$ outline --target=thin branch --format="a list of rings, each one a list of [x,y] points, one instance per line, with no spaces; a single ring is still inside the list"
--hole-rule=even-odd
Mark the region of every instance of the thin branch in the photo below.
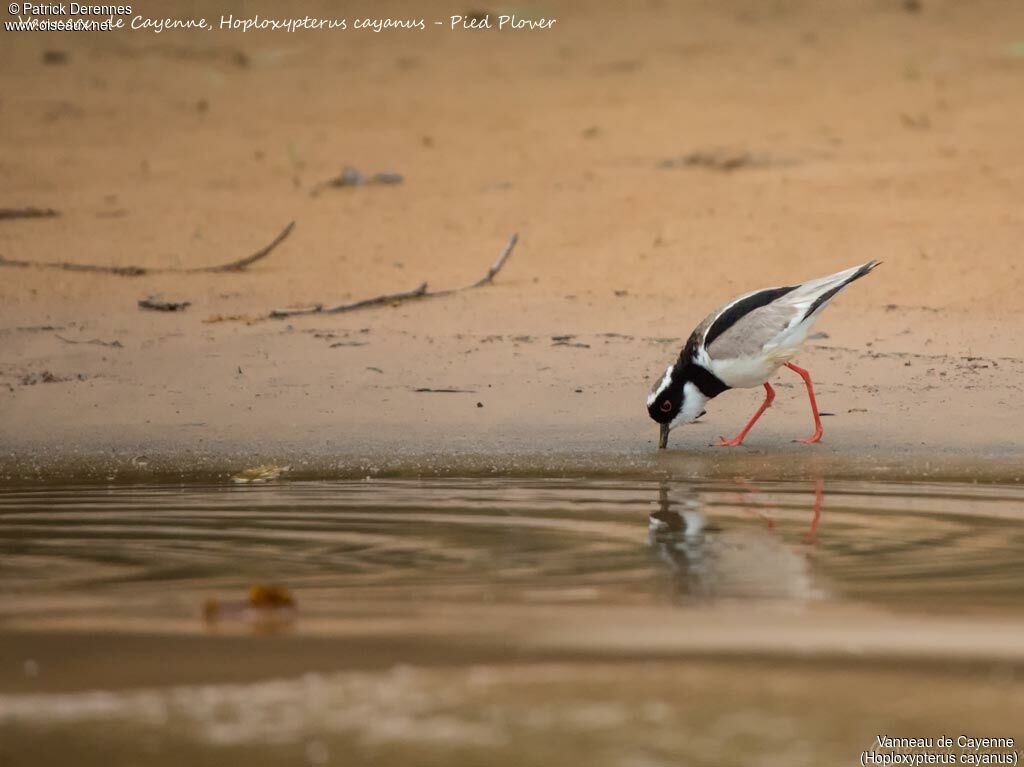
[[[32,207],[26,207],[24,208],[0,208],[0,220],[20,219],[29,218],[46,218],[59,216],[59,212],[53,209],[43,209]]]
[[[140,309],[145,309],[157,311],[172,312],[184,311],[191,305],[191,301],[181,301],[177,302],[171,301],[163,301],[152,296],[145,299],[138,300],[137,304]]]
[[[490,268],[485,276],[469,287],[475,288],[492,283],[494,278],[504,265],[518,241],[518,234],[514,233],[509,240],[504,249],[496,261]]]
[[[138,276],[169,270],[155,270],[132,266],[121,267],[80,264],[65,262],[42,262],[8,259],[0,254],[0,266],[23,267],[56,268],[70,271],[106,273],[121,276]]]
[[[429,291],[426,281],[414,290],[382,295],[350,303],[327,307],[321,304],[291,309],[275,309],[270,312],[270,318],[282,318],[314,314],[339,314],[387,304],[394,305],[404,302],[426,298],[436,298],[484,286],[492,283],[495,277],[504,266],[511,254],[518,240],[518,234],[513,234],[498,258],[481,279],[471,285],[439,291]]]
[[[282,243],[291,233],[295,225],[294,221],[289,223],[271,243],[249,256],[230,263],[208,267],[203,267],[185,270],[191,272],[233,272],[242,271],[254,263],[266,257]]]
[[[273,309],[269,316],[273,318],[281,318],[313,314],[338,314],[378,305],[412,300],[426,296],[428,287],[427,283],[422,283],[417,289],[396,293],[383,295],[346,304],[342,304],[331,307],[326,307],[322,304],[291,309]]]
[[[75,340],[67,338],[59,334],[55,333],[56,338],[65,343],[76,345],[97,345],[115,348],[124,348],[119,340],[107,341],[98,338],[87,340]]]
[[[428,295],[428,285],[425,281],[415,289],[408,291],[392,294],[387,294],[346,304],[342,304],[322,309],[323,313],[330,314],[344,313],[374,306],[417,299]]]
[[[126,276],[139,276],[151,274],[188,273],[236,272],[245,270],[250,265],[266,257],[288,237],[294,228],[294,222],[290,222],[271,243],[247,257],[221,265],[187,268],[164,267],[116,266],[81,264],[66,262],[41,262],[10,259],[0,256],[0,266],[54,268],[72,271],[93,272]]]
[[[269,315],[264,315],[272,318],[282,318],[287,317],[322,313],[323,309],[323,304],[318,304],[313,306],[290,309],[272,309]]]

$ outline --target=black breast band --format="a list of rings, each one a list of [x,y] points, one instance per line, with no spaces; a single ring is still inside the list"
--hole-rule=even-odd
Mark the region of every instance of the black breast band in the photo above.
[[[688,340],[681,352],[673,379],[683,382],[690,381],[700,390],[705,397],[712,399],[730,388],[720,379],[701,365],[696,362],[696,353],[698,345],[698,339],[696,331]]]
[[[709,399],[713,398],[717,396],[730,388],[719,378],[699,364],[695,362],[691,362],[684,371],[685,379],[691,381],[701,391],[703,395]]]

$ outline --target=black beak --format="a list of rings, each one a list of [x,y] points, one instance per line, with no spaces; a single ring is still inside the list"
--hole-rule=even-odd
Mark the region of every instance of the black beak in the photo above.
[[[659,449],[664,449],[667,447],[667,443],[670,430],[670,425],[667,423],[661,423],[660,428]]]

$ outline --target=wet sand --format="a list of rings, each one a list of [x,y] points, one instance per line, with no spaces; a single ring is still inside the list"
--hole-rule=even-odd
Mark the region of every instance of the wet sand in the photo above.
[[[1014,45],[1024,9],[1000,3],[928,2],[915,14],[898,4],[746,4],[649,4],[626,13],[615,3],[546,4],[559,25],[545,32],[247,33],[63,36],[5,34],[0,49],[0,141],[18,150],[4,157],[0,207],[53,207],[59,218],[0,221],[0,255],[11,259],[186,268],[233,261],[263,247],[292,219],[296,230],[277,250],[245,272],[129,277],[43,269],[0,268],[0,477],[212,475],[271,460],[311,474],[585,472],[926,475],[1019,480],[1024,316],[1019,201],[1024,193],[1024,148],[1019,139],[1024,62]],[[783,370],[776,404],[740,450],[725,455],[708,444],[737,432],[761,399],[756,391],[730,392],[715,400],[703,422],[674,432],[669,456],[655,455],[656,430],[643,411],[647,389],[706,311],[740,292],[825,274],[875,257],[885,263],[827,310],[799,362],[815,375],[826,431],[822,446],[790,445],[812,429],[801,381]],[[429,283],[436,290],[472,283],[484,273],[514,231],[522,240],[493,285],[443,298],[334,316],[210,323],[217,316],[259,318],[275,307],[350,301]],[[404,174],[401,185],[313,190],[346,166]],[[150,295],[193,302],[183,313],[142,312],[135,302]],[[709,155],[739,167],[716,169],[679,160]],[[402,4],[373,3],[371,15],[409,15]],[[66,65],[45,64],[44,49],[67,50]],[[457,12],[442,4],[427,4],[420,14]],[[467,393],[421,393],[417,388],[458,388]]]

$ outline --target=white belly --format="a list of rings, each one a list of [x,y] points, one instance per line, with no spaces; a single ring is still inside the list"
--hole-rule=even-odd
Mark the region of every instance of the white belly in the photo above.
[[[711,360],[711,371],[730,388],[748,388],[761,386],[771,378],[779,368],[794,357],[797,350],[793,348],[776,348],[763,352],[755,357],[744,357],[726,360]]]

